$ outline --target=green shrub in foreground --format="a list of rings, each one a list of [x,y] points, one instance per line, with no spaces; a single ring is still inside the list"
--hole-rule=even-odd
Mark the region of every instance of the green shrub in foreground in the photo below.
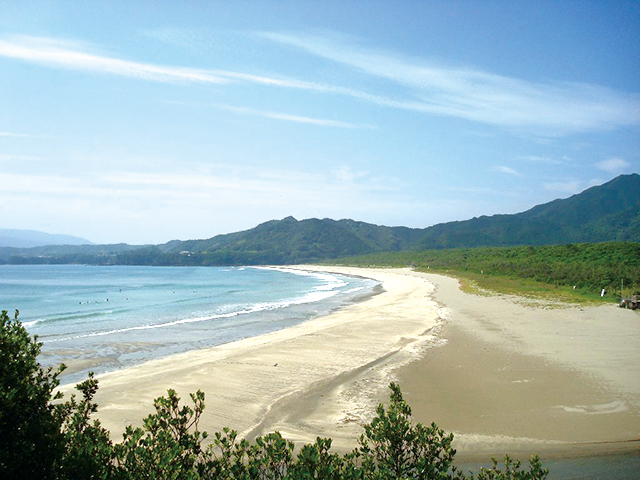
[[[476,476],[458,471],[454,465],[453,434],[447,434],[434,424],[427,427],[412,422],[410,408],[404,400],[398,385],[392,383],[389,406],[378,405],[375,418],[365,426],[356,448],[343,456],[331,451],[331,439],[318,438],[315,443],[304,445],[296,452],[295,445],[276,432],[258,438],[252,443],[238,437],[237,432],[226,428],[214,434],[209,445],[203,445],[209,434],[198,431],[198,424],[205,407],[203,393],[199,391],[190,395],[194,406],[180,405],[180,399],[174,390],[154,401],[155,412],[144,419],[141,427],[127,427],[122,442],[114,444],[98,420],[90,419],[98,408],[93,399],[99,384],[92,374],[76,387],[82,395],[79,401],[75,395],[63,403],[61,394],[53,394],[64,366],[55,371],[43,368],[37,361],[41,346],[36,337],[31,338],[18,320],[18,311],[12,320],[4,310],[0,318],[0,479],[155,479],[170,480],[239,479],[247,480],[306,479],[350,480],[363,479],[423,479],[534,480],[546,478],[548,471],[543,469],[538,457],[532,457],[528,471],[506,457],[503,472],[494,460],[494,468],[481,470]]]

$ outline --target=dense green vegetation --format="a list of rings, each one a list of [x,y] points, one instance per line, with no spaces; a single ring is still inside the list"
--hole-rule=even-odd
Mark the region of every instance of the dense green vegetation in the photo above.
[[[356,448],[345,455],[330,452],[331,439],[321,438],[298,449],[277,432],[260,437],[253,442],[238,438],[237,432],[226,428],[212,436],[198,430],[198,424],[205,407],[204,394],[200,391],[190,396],[194,406],[180,405],[180,399],[174,390],[154,401],[155,412],[144,419],[141,427],[128,426],[121,442],[114,443],[99,421],[91,418],[98,408],[93,399],[99,384],[92,376],[77,386],[82,398],[63,401],[61,394],[53,394],[64,366],[56,370],[45,369],[36,361],[42,345],[29,336],[19,321],[17,311],[13,319],[3,310],[0,319],[0,479],[116,479],[196,480],[201,479],[380,479],[545,479],[548,473],[537,457],[533,456],[527,470],[505,457],[504,470],[494,461],[493,469],[483,469],[476,475],[459,471],[454,466],[453,434],[447,434],[434,424],[427,426],[412,423],[410,407],[404,401],[399,387],[392,383],[389,407],[379,405],[374,419],[366,425]]]
[[[106,265],[235,265],[296,264],[321,261],[347,256],[386,252],[482,247],[487,246],[544,245],[589,242],[640,242],[640,174],[620,176],[602,186],[594,187],[567,199],[553,201],[518,214],[485,216],[464,221],[444,223],[423,229],[379,226],[351,220],[309,219],[299,221],[292,217],[267,222],[245,231],[222,235],[203,240],[173,241],[160,245],[133,246],[125,245],[105,245],[57,246],[26,248],[0,248],[0,262],[17,264],[30,263],[55,264],[66,263]]]
[[[397,252],[353,257],[331,262],[340,264],[366,266],[405,266],[410,265],[420,270],[443,271],[466,275],[477,281],[496,276],[527,279],[540,283],[555,286],[575,287],[579,292],[592,296],[599,295],[602,289],[607,290],[607,298],[619,300],[623,284],[625,296],[640,292],[640,243],[622,242],[541,246],[503,247],[442,250],[433,250],[417,252]]]

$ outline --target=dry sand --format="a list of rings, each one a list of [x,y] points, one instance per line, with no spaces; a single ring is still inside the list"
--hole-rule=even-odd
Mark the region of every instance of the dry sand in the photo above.
[[[640,450],[640,313],[618,308],[614,305],[584,306],[550,303],[508,296],[482,296],[466,294],[460,290],[457,280],[439,275],[417,274],[436,285],[434,299],[447,307],[447,319],[441,333],[446,345],[424,353],[423,358],[398,371],[398,379],[418,421],[436,421],[442,428],[456,433],[456,444],[462,456],[477,457],[500,456],[507,452],[523,458],[535,452],[546,456],[568,456]]]
[[[613,306],[591,307],[537,305],[531,301],[499,296],[482,297],[461,292],[455,279],[403,270],[304,267],[379,279],[383,291],[331,314],[282,331],[213,348],[181,354],[100,376],[99,417],[117,440],[127,424],[138,424],[152,409],[152,401],[172,387],[184,398],[199,388],[206,393],[206,409],[199,427],[212,433],[227,425],[250,438],[275,430],[298,443],[313,441],[317,435],[331,437],[337,450],[353,449],[365,423],[372,418],[376,404],[387,400],[389,380],[398,380],[418,422],[435,422],[444,429],[455,433],[459,456],[512,453],[527,455],[531,452],[567,454],[638,449],[640,434],[640,314]]]

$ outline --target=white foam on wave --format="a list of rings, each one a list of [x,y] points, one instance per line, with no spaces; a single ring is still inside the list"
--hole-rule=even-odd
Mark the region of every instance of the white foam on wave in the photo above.
[[[286,308],[290,306],[307,304],[322,301],[338,294],[338,286],[347,284],[339,280],[333,283],[332,289],[325,289],[309,292],[301,297],[273,302],[265,302],[252,304],[247,308],[231,312],[213,315],[198,317],[192,317],[163,323],[148,325],[143,325],[90,333],[56,339],[51,339],[47,343],[57,342],[67,340],[103,336],[141,330],[145,330],[170,327],[184,324],[201,322],[250,314]]]
[[[344,291],[343,293],[348,294],[354,293],[359,291],[364,290],[365,287],[356,287],[349,290]]]
[[[615,400],[615,401],[605,404],[584,405],[566,406],[561,405],[557,407],[569,413],[576,413],[590,415],[610,414],[623,412],[628,410],[628,406],[622,400]]]
[[[341,280],[333,274],[325,272],[317,272],[305,270],[289,268],[285,267],[261,267],[257,266],[252,268],[256,269],[273,270],[296,275],[312,277],[322,280],[330,284],[340,286],[346,285],[346,283]],[[318,288],[325,288],[325,286],[315,287]]]
[[[79,335],[57,339],[49,340],[50,343],[67,340],[84,338],[102,336],[139,330],[143,330],[168,327],[182,324],[199,322],[222,318],[227,318],[239,315],[243,313],[252,313],[249,311],[241,311],[203,317],[193,317],[159,324],[149,325],[144,325],[119,329],[115,329],[107,331],[97,332]]]
[[[349,284],[333,274],[325,272],[318,272],[281,267],[257,267],[251,267],[257,269],[273,270],[291,274],[312,277],[325,282],[325,284],[314,287],[314,290],[321,291],[333,291]]]
[[[314,287],[315,290],[321,290],[319,291],[329,290],[333,290],[347,285],[347,283],[342,281],[338,279],[336,279],[336,281],[331,282],[324,285],[322,285]]]
[[[25,322],[22,322],[22,325],[25,327],[30,327],[37,324],[38,323],[42,321],[41,319],[37,319],[37,320]]]

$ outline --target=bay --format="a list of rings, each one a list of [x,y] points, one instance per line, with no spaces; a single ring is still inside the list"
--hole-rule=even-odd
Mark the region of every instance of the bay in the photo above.
[[[64,363],[69,367],[62,378],[66,382],[83,380],[90,370],[99,373],[118,369],[156,358],[186,351],[209,347],[286,328],[328,312],[372,293],[378,282],[369,279],[283,268],[165,267],[54,265],[0,265],[0,310],[20,310],[19,318],[31,334],[35,334],[43,345],[39,360],[43,365],[52,366]]]

